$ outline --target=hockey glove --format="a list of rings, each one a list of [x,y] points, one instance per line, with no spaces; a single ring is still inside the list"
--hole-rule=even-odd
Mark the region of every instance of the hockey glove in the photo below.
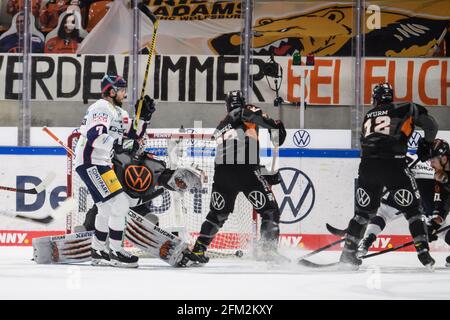
[[[156,109],[155,106],[155,101],[147,95],[146,94],[142,102],[142,107],[140,115],[140,119],[144,121],[150,121],[153,113],[154,113]],[[135,112],[137,115],[137,112],[140,100],[138,100],[135,105]]]
[[[271,185],[276,185],[280,183],[281,181],[281,176],[279,172],[277,171],[276,173],[272,174],[263,175],[267,182]]]
[[[427,226],[428,240],[430,242],[434,241],[438,239],[438,237],[436,233],[440,228],[443,221],[442,217],[437,214],[437,212],[432,212],[434,213],[431,217],[427,217],[425,222]]]
[[[277,129],[273,129],[269,130],[270,137],[272,142],[275,146],[281,146],[285,141],[287,134],[286,130],[283,123],[279,120],[274,120],[275,128]]]
[[[428,142],[423,138],[420,138],[418,142],[417,155],[420,161],[423,162],[429,160],[432,156],[432,143]]]
[[[128,153],[133,154],[140,148],[139,143],[137,140],[131,139],[124,140],[121,144],[117,141],[119,140],[117,138],[114,142],[113,149],[116,154],[124,153],[125,152],[130,152]]]

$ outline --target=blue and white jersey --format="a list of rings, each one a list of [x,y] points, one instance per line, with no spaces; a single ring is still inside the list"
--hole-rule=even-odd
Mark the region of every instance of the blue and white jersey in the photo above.
[[[427,161],[423,162],[419,161],[416,165],[411,168],[411,170],[416,180],[417,179],[425,179],[434,180],[434,175],[435,171],[431,166],[431,165],[430,161]],[[406,154],[407,158],[407,163],[411,163],[417,160],[417,155],[408,153]]]
[[[115,140],[122,144],[123,137],[135,139],[141,137],[145,132],[147,125],[143,120],[139,120],[137,130],[133,130],[133,119],[130,118],[128,112],[120,107],[115,106],[106,100],[100,99],[89,107],[80,127],[80,131],[81,135],[76,147],[75,154],[75,167],[85,164],[89,164],[107,166],[113,166],[111,161],[113,145]]]

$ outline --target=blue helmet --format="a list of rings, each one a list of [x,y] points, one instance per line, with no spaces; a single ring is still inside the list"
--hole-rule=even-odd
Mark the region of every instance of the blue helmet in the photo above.
[[[127,82],[125,79],[118,75],[107,75],[107,74],[102,78],[101,85],[101,91],[102,95],[107,93],[109,89],[113,89],[117,92],[120,88],[126,88],[127,86]]]
[[[385,82],[386,83],[381,83],[375,86],[373,90],[372,98],[377,104],[382,103],[388,103],[393,101],[393,91],[392,87],[389,83]]]

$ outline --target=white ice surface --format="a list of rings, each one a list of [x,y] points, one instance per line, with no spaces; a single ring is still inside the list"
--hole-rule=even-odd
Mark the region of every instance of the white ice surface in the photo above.
[[[89,265],[38,265],[31,260],[32,249],[28,247],[15,248],[3,247],[0,252],[0,299],[172,299],[198,300],[207,299],[219,300],[234,299],[268,299],[272,300],[313,299],[450,299],[450,269],[444,266],[447,253],[432,253],[437,262],[435,272],[431,273],[421,266],[414,253],[390,253],[366,260],[362,268],[357,272],[313,269],[298,266],[294,263],[277,266],[242,259],[214,260],[203,267],[180,269],[175,269],[156,259],[141,259],[139,269],[120,269],[109,267],[93,267]],[[339,252],[324,252],[319,254],[312,260],[323,263],[337,261]],[[290,257],[302,255],[306,252],[297,252]]]

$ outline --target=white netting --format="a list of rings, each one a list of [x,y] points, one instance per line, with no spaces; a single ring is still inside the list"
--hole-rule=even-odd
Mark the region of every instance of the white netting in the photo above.
[[[183,227],[187,232],[189,242],[193,244],[200,230],[201,225],[209,211],[210,198],[214,173],[214,158],[216,143],[210,139],[210,135],[186,134],[159,134],[149,134],[147,142],[147,150],[166,162],[169,168],[173,168],[177,166],[195,166],[202,170],[207,177],[207,181],[203,181],[201,190],[187,192],[182,195],[167,190],[160,196],[154,199],[149,206],[152,212],[159,216],[160,225],[165,228],[176,227]],[[238,250],[246,251],[250,250],[256,228],[255,224],[256,219],[252,206],[241,192],[236,200],[235,209],[221,230],[214,239],[209,248],[224,253],[234,253]],[[73,232],[74,227],[83,223],[86,212],[92,207],[93,202],[86,187],[74,170],[72,159],[68,155],[68,194],[73,196],[76,204],[76,211],[67,217],[67,232]],[[68,146],[74,151],[79,136],[77,132],[69,137]]]

